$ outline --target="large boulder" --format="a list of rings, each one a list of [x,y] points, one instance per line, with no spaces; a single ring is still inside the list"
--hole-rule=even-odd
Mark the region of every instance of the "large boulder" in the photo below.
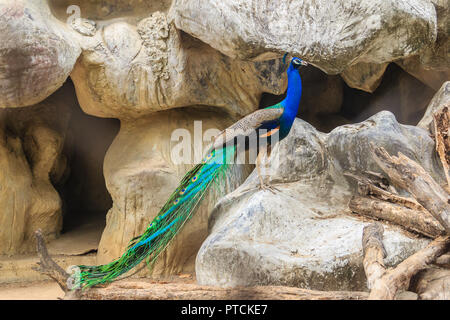
[[[60,87],[65,81],[72,70],[81,50],[70,28],[65,24],[55,18],[45,0],[32,1],[22,0],[5,0],[0,2],[0,108],[29,106],[41,102]]]
[[[432,3],[425,0],[400,1],[394,0],[363,0],[320,1],[304,0],[285,1],[275,0],[252,1],[242,0],[235,0],[218,2],[211,0],[194,1],[188,0],[175,0],[172,6],[170,15],[178,28],[209,44],[214,48],[231,57],[243,59],[264,59],[288,52],[300,57],[329,73],[340,73],[351,65],[360,62],[384,63],[416,54],[425,46],[431,46],[436,39],[436,12]]]
[[[50,240],[57,237],[62,227],[62,204],[60,196],[53,186],[64,177],[67,165],[66,158],[63,153],[63,147],[72,108],[76,105],[73,88],[65,86],[44,101],[32,107],[26,108],[0,109],[0,207],[2,208],[0,216],[0,254],[11,254],[35,252],[34,231],[41,229],[45,237]]]
[[[195,105],[215,106],[226,110],[231,114],[241,116],[255,110],[263,92],[278,94],[284,93],[287,84],[283,65],[279,59],[265,62],[249,62],[234,60],[225,56],[204,43],[178,30],[168,21],[165,13],[157,11],[138,22],[136,26],[123,21],[112,23],[96,31],[95,35],[83,37],[83,52],[71,75],[74,82],[81,107],[86,113],[102,117],[134,118],[157,111]]]
[[[205,285],[229,286],[273,284],[324,290],[367,290],[362,263],[362,249],[361,240],[363,227],[370,222],[351,213],[347,203],[356,190],[356,184],[350,179],[343,176],[345,172],[383,172],[376,164],[370,151],[370,143],[386,148],[390,153],[402,152],[420,163],[434,177],[442,181],[442,170],[433,152],[434,143],[425,130],[416,127],[400,125],[391,112],[381,112],[361,123],[341,126],[326,134],[320,133],[304,121],[296,119],[290,135],[274,148],[268,163],[266,179],[277,186],[281,191],[273,195],[270,191],[258,191],[258,177],[254,171],[239,188],[219,201],[210,219],[210,234],[201,247],[196,260],[196,274],[198,282]],[[393,266],[427,244],[427,239],[411,235],[392,225],[387,225],[385,229],[386,262],[388,266]]]

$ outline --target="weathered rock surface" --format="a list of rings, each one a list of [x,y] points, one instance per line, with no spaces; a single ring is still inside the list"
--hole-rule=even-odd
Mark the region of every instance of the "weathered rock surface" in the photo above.
[[[450,25],[450,3],[445,0],[431,0],[435,8],[437,16],[437,37],[435,42],[430,46],[425,46],[419,55],[397,61],[396,63],[409,73],[435,90],[438,90],[444,82],[450,79],[450,39],[449,35]]]
[[[278,94],[284,93],[287,84],[283,66],[280,60],[273,60],[265,62],[248,62],[233,60],[223,55],[206,44],[176,29],[167,19],[165,14],[158,11],[143,19],[135,26],[122,21],[112,23],[98,30],[94,37],[83,37],[83,52],[71,76],[76,87],[78,99],[83,110],[89,114],[104,117],[131,118],[167,109],[195,105],[214,106],[224,108],[232,114],[241,116],[255,110],[263,92]]]
[[[389,63],[378,64],[361,62],[347,68],[341,75],[344,80],[350,87],[359,89],[368,92],[372,93],[379,85],[382,79],[384,73]]]
[[[411,1],[337,1],[333,2],[301,0],[287,2],[274,0],[254,1],[235,0],[222,2],[208,0],[204,1],[174,0],[170,15],[178,28],[205,42],[228,56],[243,59],[258,59],[270,57],[270,53],[279,53],[289,52],[310,62],[328,73],[340,73],[355,62],[365,62],[382,63],[416,54],[425,46],[432,44],[436,38],[436,13],[433,5],[428,1],[417,0]]]
[[[350,213],[347,204],[351,194],[355,191],[355,182],[343,177],[344,172],[382,171],[375,163],[369,150],[369,143],[386,148],[391,153],[401,152],[417,161],[437,179],[442,180],[442,170],[433,153],[434,143],[426,131],[416,127],[399,125],[391,112],[381,112],[361,123],[338,127],[326,135],[317,131],[307,123],[297,119],[290,135],[273,150],[268,167],[270,174],[267,178],[282,191],[273,195],[270,191],[257,191],[258,180],[255,172],[234,192],[221,199],[212,214],[210,221],[210,234],[201,247],[196,260],[196,271],[198,283],[206,285],[232,286],[262,284],[283,284],[322,290],[367,290],[362,263],[361,239],[363,227],[368,223]],[[388,265],[394,265],[427,244],[427,239],[413,237],[392,226],[386,226],[385,241]]]
[[[450,25],[450,3],[446,0],[430,0],[435,7],[437,18],[437,37],[433,45],[424,47],[420,54],[420,60],[426,69],[443,70],[450,72],[450,39],[449,35]]]
[[[55,238],[61,229],[61,199],[53,186],[67,174],[68,161],[62,153],[71,108],[77,107],[72,92],[59,88],[70,75],[74,83],[79,104],[86,113],[99,117],[113,117],[121,120],[120,132],[107,153],[104,165],[104,176],[113,201],[98,251],[98,263],[108,262],[121,255],[129,240],[143,231],[192,164],[176,164],[171,157],[173,131],[184,127],[192,136],[194,120],[203,120],[203,130],[211,128],[223,129],[237,119],[257,109],[262,93],[281,94],[286,90],[285,66],[279,58],[286,52],[301,57],[329,74],[338,74],[352,87],[371,92],[378,86],[388,63],[395,60],[403,69],[430,87],[423,91],[406,72],[393,80],[392,88],[382,89],[358,116],[364,118],[391,105],[400,120],[409,121],[422,112],[434,92],[448,75],[448,2],[437,0],[399,0],[327,1],[295,0],[290,2],[274,0],[255,1],[129,0],[60,0],[3,0],[0,5],[0,109],[0,118],[0,254],[24,253],[33,250],[32,232],[40,227],[47,239]],[[360,238],[364,222],[349,214],[346,202],[355,188],[343,176],[341,170],[378,170],[368,154],[368,140],[383,145],[390,152],[401,151],[419,161],[437,180],[442,174],[434,158],[432,141],[422,129],[398,125],[390,113],[382,113],[360,124],[341,127],[326,135],[298,120],[292,134],[274,153],[280,155],[280,163],[272,163],[273,182],[281,183],[282,194],[252,192],[237,196],[245,188],[254,186],[257,181],[254,172],[238,191],[223,199],[209,218],[214,204],[221,194],[212,194],[159,260],[153,275],[193,271],[197,249],[208,235],[208,220],[213,230],[197,258],[199,281],[223,285],[280,283],[321,289],[363,288],[365,282],[360,263]],[[329,129],[348,120],[340,113],[345,99],[341,77],[337,75],[326,75],[311,67],[303,69],[304,90],[300,115],[319,128]],[[392,227],[387,231],[389,263],[395,263],[424,244],[424,239],[413,239]],[[248,168],[239,167],[235,172],[237,185],[247,177]],[[431,104],[441,106],[443,94],[442,89]],[[86,203],[92,203],[101,192],[92,192]]]
[[[431,88],[435,90],[439,90],[439,89],[446,80],[447,82],[450,78],[450,68],[436,69],[427,69],[420,61],[419,56],[415,56],[410,58],[404,59],[396,62],[401,68]]]
[[[69,75],[81,51],[79,46],[68,27],[53,16],[45,0],[34,1],[20,0],[4,0],[0,4],[0,108],[30,106],[42,101],[62,85]]]
[[[30,108],[6,109],[0,110],[0,205],[2,209],[0,216],[0,254],[25,253],[35,249],[33,233],[40,228],[47,239],[54,239],[59,233],[62,227],[61,199],[53,185],[62,178],[66,169],[67,162],[62,150],[71,110],[74,105],[73,92],[70,88],[64,87],[42,102]],[[66,97],[72,92],[72,101]]]

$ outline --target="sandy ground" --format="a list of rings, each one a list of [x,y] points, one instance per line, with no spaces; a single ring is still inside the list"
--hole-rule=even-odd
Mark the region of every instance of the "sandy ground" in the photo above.
[[[64,297],[64,293],[56,282],[50,280],[48,281],[40,281],[16,283],[0,284],[0,300],[57,300]],[[192,274],[182,274],[156,279],[148,279],[142,278],[138,279],[134,279],[134,281],[145,283],[158,283],[162,284],[169,283],[190,283],[188,284],[196,283],[195,276]]]
[[[63,297],[64,293],[57,284],[53,281],[38,281],[40,282],[22,283],[18,283],[0,284],[0,300],[56,300]]]

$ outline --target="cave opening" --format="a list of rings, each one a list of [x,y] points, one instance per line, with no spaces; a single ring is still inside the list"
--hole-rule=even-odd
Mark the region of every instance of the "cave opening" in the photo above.
[[[107,190],[103,170],[103,164],[106,153],[113,140],[118,133],[121,122],[117,119],[94,117],[83,112],[75,96],[76,101],[72,105],[70,118],[66,134],[62,153],[67,162],[66,171],[63,179],[54,185],[60,196],[62,201],[63,224],[60,238],[73,239],[81,239],[97,246],[106,223],[106,215],[112,204],[111,196]],[[75,90],[72,81],[68,79],[64,86],[70,86],[74,96]]]
[[[392,112],[400,124],[416,125],[423,116],[429,103],[436,91],[406,72],[393,62],[387,67],[379,86],[371,93],[349,87],[339,75],[327,75],[319,69],[312,66],[308,66],[301,69],[302,75],[302,97],[297,117],[311,124],[319,131],[328,133],[336,127],[342,125],[361,122],[383,110]],[[273,105],[283,100],[287,94],[277,95],[263,93],[259,104],[260,109]]]

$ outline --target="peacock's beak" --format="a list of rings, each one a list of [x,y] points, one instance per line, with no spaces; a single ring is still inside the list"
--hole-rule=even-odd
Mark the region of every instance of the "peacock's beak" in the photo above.
[[[308,63],[306,61],[302,60],[301,63],[302,66],[308,66]]]

